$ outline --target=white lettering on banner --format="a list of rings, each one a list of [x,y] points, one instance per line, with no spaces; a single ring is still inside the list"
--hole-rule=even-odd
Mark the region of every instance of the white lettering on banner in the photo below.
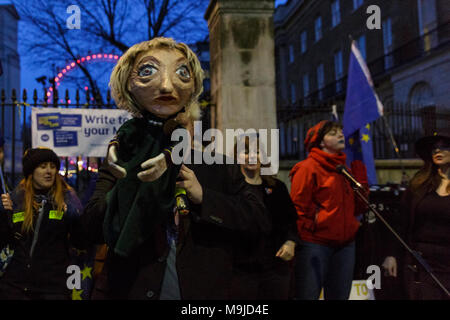
[[[51,148],[56,152],[58,156],[75,156],[102,157],[106,156],[108,144],[120,128],[131,116],[127,111],[115,109],[101,109],[49,108],[36,108],[32,107],[32,147],[34,148],[39,146]]]

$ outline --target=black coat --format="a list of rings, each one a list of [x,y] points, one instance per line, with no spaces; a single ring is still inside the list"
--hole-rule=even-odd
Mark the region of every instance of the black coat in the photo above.
[[[273,185],[269,185],[265,180],[261,185],[252,185],[251,187],[261,194],[270,217],[272,229],[269,235],[261,234],[256,235],[248,234],[236,234],[235,241],[236,245],[235,266],[251,272],[274,269],[281,264],[288,264],[279,258],[274,256],[286,241],[290,240],[296,243],[300,242],[297,231],[297,213],[286,186],[283,182],[277,179],[273,179]]]
[[[269,233],[271,229],[271,222],[260,195],[246,183],[237,165],[187,165],[195,174],[203,189],[203,201],[201,205],[191,205],[191,212],[180,219],[180,233],[177,245],[176,265],[182,299],[227,299],[231,280],[234,249],[232,239],[236,232],[252,234]],[[97,282],[93,297],[140,299],[159,299],[169,246],[166,237],[166,225],[161,224],[149,239],[127,258],[119,257],[110,251],[101,276]],[[101,233],[101,225],[106,206],[105,196],[115,183],[115,179],[107,169],[103,168],[99,170],[99,177],[94,195],[88,203],[83,216],[90,229],[97,226],[98,230],[97,235]]]
[[[430,239],[422,248],[414,241],[415,233],[415,226],[417,218],[417,209],[419,205],[429,193],[434,191],[421,190],[415,193],[408,189],[405,193],[402,199],[402,212],[401,219],[398,223],[400,226],[397,231],[411,249],[415,251],[426,259],[430,259],[433,261],[425,261],[432,266],[435,261],[445,260],[448,251],[441,251],[443,243],[434,243]],[[422,294],[428,296],[430,292],[425,292],[432,288],[432,286],[437,286],[431,277],[426,276],[427,273],[424,267],[419,263],[415,257],[410,253],[395,238],[389,255],[395,256],[398,260],[400,276],[404,285],[404,290],[408,298],[414,300],[419,299]],[[444,275],[448,275],[450,270],[432,270],[448,291],[450,287],[449,277]],[[429,282],[430,286],[422,286],[419,282]],[[448,234],[442,229],[440,229],[441,235]],[[429,230],[436,234],[437,230]],[[420,252],[425,249],[427,252]],[[440,288],[436,290],[440,292]]]
[[[7,299],[38,298],[50,297],[54,298],[68,298],[70,292],[67,288],[66,281],[68,276],[66,270],[70,262],[69,249],[72,245],[83,249],[86,245],[80,219],[82,209],[80,201],[73,190],[65,192],[65,202],[68,208],[63,214],[56,214],[56,206],[50,198],[44,206],[40,222],[37,228],[37,212],[34,221],[34,230],[27,233],[21,232],[23,217],[20,213],[24,211],[24,193],[17,187],[11,197],[13,204],[13,212],[0,210],[0,249],[8,244],[14,252],[13,258],[7,268],[3,277],[0,282],[0,297]]]

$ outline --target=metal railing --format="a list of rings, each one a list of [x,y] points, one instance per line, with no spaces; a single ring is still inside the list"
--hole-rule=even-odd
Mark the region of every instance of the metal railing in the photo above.
[[[31,148],[31,107],[77,108],[98,109],[116,109],[108,89],[105,103],[101,103],[99,97],[91,97],[89,89],[82,94],[77,89],[72,100],[67,89],[65,92],[64,98],[60,100],[58,90],[52,90],[52,92],[44,90],[41,98],[38,97],[37,89],[33,91],[32,101],[28,100],[28,94],[26,89],[23,90],[22,97],[19,97],[14,89],[8,97],[7,94],[3,88],[0,93],[0,133],[5,139],[5,161],[2,165],[2,170],[5,174],[11,187],[15,187],[22,177],[22,171],[17,169],[21,166],[22,156],[26,149]],[[61,157],[62,169],[65,179],[78,192],[83,192],[90,179],[103,160],[103,158],[97,158],[89,157],[84,160],[82,156],[75,156],[73,157]],[[80,161],[84,162],[86,170],[79,170],[79,165]],[[84,95],[84,99],[80,98]]]
[[[402,103],[392,103],[384,106],[384,116],[387,123],[399,148],[400,156],[402,159],[411,158],[416,158],[414,144],[417,139],[425,135],[431,135],[434,131],[447,132],[450,136],[450,108],[438,106],[418,106]],[[280,129],[280,159],[301,160],[307,156],[303,143],[308,129],[322,120],[333,120],[332,109],[331,105],[319,105],[315,106],[292,109],[281,109],[277,111],[278,119],[278,126]],[[372,135],[374,154],[374,159],[394,159],[398,157],[394,149],[387,127],[382,117],[372,124]],[[338,118],[342,121],[343,117],[343,106],[341,102],[337,107]]]

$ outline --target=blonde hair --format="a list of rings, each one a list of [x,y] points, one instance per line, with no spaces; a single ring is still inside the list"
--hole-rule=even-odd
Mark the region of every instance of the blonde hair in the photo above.
[[[184,43],[178,42],[171,38],[158,37],[149,41],[145,41],[132,46],[123,54],[114,68],[111,75],[109,85],[111,89],[111,94],[116,103],[119,108],[129,111],[134,116],[138,117],[142,116],[141,109],[131,94],[128,89],[128,81],[135,62],[136,57],[141,53],[152,49],[163,48],[179,50],[187,59],[190,67],[194,75],[194,79],[195,89],[190,102],[185,106],[187,115],[190,120],[198,120],[201,116],[200,107],[198,101],[199,97],[203,91],[203,85],[204,73],[199,60],[194,52]]]
[[[33,186],[33,179],[31,174],[26,178],[22,179],[19,184],[19,188],[24,194],[24,220],[22,226],[22,232],[27,233],[33,230],[33,226],[34,214],[39,208],[39,204],[34,200],[35,192]],[[57,173],[55,177],[55,182],[50,190],[50,194],[54,204],[58,211],[62,211],[65,202],[64,197],[65,193],[72,190],[72,189],[64,180],[61,175]]]

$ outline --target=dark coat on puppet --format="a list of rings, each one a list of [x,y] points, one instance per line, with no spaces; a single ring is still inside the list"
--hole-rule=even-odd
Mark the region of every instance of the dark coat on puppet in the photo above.
[[[187,165],[195,174],[203,189],[203,201],[201,205],[191,205],[191,212],[186,216],[181,217],[179,239],[177,244],[176,265],[182,299],[228,299],[232,273],[232,265],[234,252],[233,237],[237,232],[248,233],[269,233],[271,228],[270,219],[260,195],[247,185],[237,165],[217,165],[195,164]],[[97,282],[93,298],[146,299],[159,299],[164,272],[169,248],[166,236],[166,223],[161,222],[156,227],[153,233],[135,250],[127,257],[121,257],[110,250],[102,275]],[[101,219],[105,211],[105,195],[117,181],[108,170],[101,168],[96,190],[85,210],[85,216],[92,224]]]

